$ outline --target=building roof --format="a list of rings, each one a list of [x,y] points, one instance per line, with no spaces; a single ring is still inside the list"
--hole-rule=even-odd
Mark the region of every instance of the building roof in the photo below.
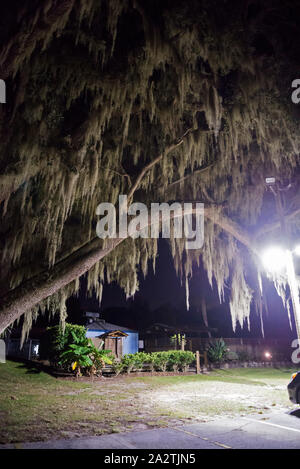
[[[136,332],[138,331],[129,328],[109,323],[104,320],[99,319],[91,323],[87,324],[87,330],[106,331],[104,332],[117,331],[115,330],[126,332]]]
[[[98,338],[102,338],[102,339],[110,337],[113,338],[117,338],[128,337],[128,334],[123,331],[117,330],[114,331],[106,332],[98,336]]]

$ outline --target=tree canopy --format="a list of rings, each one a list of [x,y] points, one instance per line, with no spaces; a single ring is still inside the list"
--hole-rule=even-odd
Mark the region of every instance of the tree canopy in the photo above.
[[[284,183],[291,180],[293,184],[285,209],[292,233],[299,229],[299,107],[291,101],[292,83],[299,71],[300,39],[298,32],[299,2],[274,0],[184,0],[28,0],[21,3],[14,0],[7,5],[0,20],[1,49],[0,54],[1,78],[6,81],[7,103],[0,105],[0,179],[1,223],[0,332],[24,313],[26,330],[40,311],[58,311],[65,318],[65,299],[78,290],[80,276],[87,272],[89,292],[95,291],[100,302],[104,280],[117,281],[129,297],[138,289],[138,269],[146,275],[149,260],[155,261],[157,254],[157,239],[118,239],[103,241],[96,237],[96,207],[101,201],[116,203],[120,193],[140,202],[197,201],[205,203],[205,244],[201,250],[185,252],[183,239],[170,239],[170,246],[178,274],[187,287],[194,262],[199,263],[201,257],[211,285],[215,278],[221,301],[227,284],[231,290],[230,307],[234,326],[249,318],[251,302],[255,303],[260,314],[262,310],[258,249],[265,238],[280,236],[280,227],[272,200],[266,193],[265,178],[271,175]]]

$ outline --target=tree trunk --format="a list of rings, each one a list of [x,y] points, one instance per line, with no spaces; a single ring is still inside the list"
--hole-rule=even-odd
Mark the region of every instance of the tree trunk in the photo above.
[[[92,241],[74,253],[45,272],[24,282],[13,290],[9,292],[1,299],[0,316],[0,334],[4,330],[24,313],[46,298],[52,295],[65,286],[78,278],[92,268],[95,263],[102,259],[124,240],[123,238],[110,239],[104,249],[101,245],[101,241],[97,238]]]

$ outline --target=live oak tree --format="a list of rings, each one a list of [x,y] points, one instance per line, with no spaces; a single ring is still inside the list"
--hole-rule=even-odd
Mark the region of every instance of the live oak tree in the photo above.
[[[149,261],[157,258],[157,239],[120,239],[100,240],[96,235],[96,207],[101,202],[117,202],[119,194],[127,194],[130,201],[151,202],[196,201],[205,203],[205,243],[200,251],[185,251],[184,240],[170,239],[170,247],[177,272],[188,289],[193,264],[202,261],[211,285],[215,279],[221,302],[224,298],[224,286],[230,286],[230,305],[233,327],[249,319],[250,305],[254,302],[260,315],[262,311],[261,273],[258,253],[265,240],[280,238],[280,227],[272,199],[266,194],[265,177],[273,175],[283,182],[292,181],[293,186],[287,197],[286,215],[291,232],[299,230],[299,108],[291,100],[291,83],[297,77],[300,51],[298,24],[300,5],[296,2],[248,0],[146,0],[29,0],[22,2],[10,1],[0,18],[1,49],[0,54],[1,77],[6,83],[7,103],[0,105],[0,182],[1,220],[0,333],[24,313],[25,334],[40,311],[59,311],[64,321],[66,298],[78,291],[80,276],[87,274],[89,293],[95,292],[100,302],[104,280],[117,281],[129,297],[138,289],[137,273],[140,268],[146,276]],[[284,280],[276,278],[275,284],[284,301],[288,301]]]

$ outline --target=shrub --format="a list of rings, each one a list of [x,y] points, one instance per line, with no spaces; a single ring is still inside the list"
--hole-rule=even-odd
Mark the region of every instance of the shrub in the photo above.
[[[71,367],[74,372],[75,372],[77,376],[81,376],[82,369],[92,368],[93,363],[92,358],[91,358],[92,346],[88,343],[84,344],[70,344],[67,349],[62,352],[60,356],[59,364],[66,368]]]
[[[147,363],[148,358],[150,354],[148,354],[144,352],[138,352],[134,354],[134,369],[137,370],[142,370],[145,363]]]
[[[113,353],[109,350],[98,350],[93,344],[92,348],[93,347],[91,352],[93,364],[94,369],[96,374],[98,374],[102,373],[102,369],[104,368],[106,364],[111,365],[113,364],[114,358]]]
[[[57,367],[61,367],[66,370],[73,370],[78,377],[83,373],[88,375],[95,374],[101,374],[103,367],[107,364],[112,364],[113,358],[111,351],[105,350],[98,350],[93,344],[91,340],[86,337],[86,330],[84,326],[75,325],[66,323],[64,331],[60,326],[49,327],[44,336],[41,344],[42,356],[49,359],[51,364]]]
[[[49,359],[50,363],[55,366],[59,365],[61,353],[68,349],[69,345],[76,343],[85,343],[86,339],[86,330],[84,326],[75,325],[67,323],[66,322],[64,331],[60,325],[48,327],[41,341],[40,348],[40,354],[41,358],[45,359]]]
[[[149,368],[151,372],[153,372],[155,368],[155,353],[145,353],[146,357],[145,364],[148,365]]]
[[[211,342],[208,347],[207,350],[208,358],[212,363],[216,363],[218,364],[222,363],[225,359],[227,355],[228,350],[226,345],[223,339],[222,338],[217,340],[215,341],[217,342]]]
[[[151,355],[144,352],[136,352],[138,353],[124,355],[121,361],[122,366],[117,367],[117,368],[125,370],[126,368],[127,373],[134,371],[142,370],[144,365],[150,359],[149,355]]]
[[[122,372],[124,371],[125,366],[122,360],[121,361],[114,358],[114,360],[112,362],[112,368],[115,374],[118,375]]]
[[[229,350],[228,350],[226,358],[231,361],[238,360],[239,358],[238,354],[236,352]]]
[[[166,371],[169,360],[169,352],[165,351],[161,351],[163,352],[154,352],[153,355],[154,357],[153,361],[154,367],[156,370],[165,372]]]
[[[168,359],[168,367],[175,372],[179,370],[183,371],[187,371],[188,366],[195,360],[195,356],[193,352],[189,351],[173,350],[175,351],[169,351],[168,354],[169,354]]]
[[[251,360],[250,354],[246,351],[248,350],[241,350],[237,352],[238,358],[241,361],[246,362]]]
[[[176,372],[179,370],[180,364],[180,359],[179,355],[180,351],[179,351],[173,350],[175,351],[169,351],[168,354],[168,368],[173,371]]]
[[[195,354],[189,351],[172,350],[170,351],[165,351],[149,353],[141,352],[133,354],[127,354],[122,357],[121,361],[114,360],[113,365],[113,369],[117,375],[118,374],[123,371],[129,372],[141,370],[145,364],[148,364],[152,372],[155,369],[159,371],[165,372],[168,367],[175,371],[181,370],[185,371],[190,363],[194,362]]]
[[[127,373],[129,373],[134,370],[136,361],[134,354],[125,354],[122,358],[121,363],[122,361],[123,367],[123,369],[127,371]]]
[[[189,351],[178,351],[180,368],[183,371],[187,371],[189,366],[195,359],[195,355],[193,352]]]
[[[94,345],[90,339],[85,338],[77,339],[77,343],[70,344],[65,351],[60,354],[60,359],[59,364],[66,368],[71,367],[77,376],[81,376],[82,374],[91,375],[100,375],[105,364],[112,364],[112,360],[111,351],[107,350],[98,350]]]

